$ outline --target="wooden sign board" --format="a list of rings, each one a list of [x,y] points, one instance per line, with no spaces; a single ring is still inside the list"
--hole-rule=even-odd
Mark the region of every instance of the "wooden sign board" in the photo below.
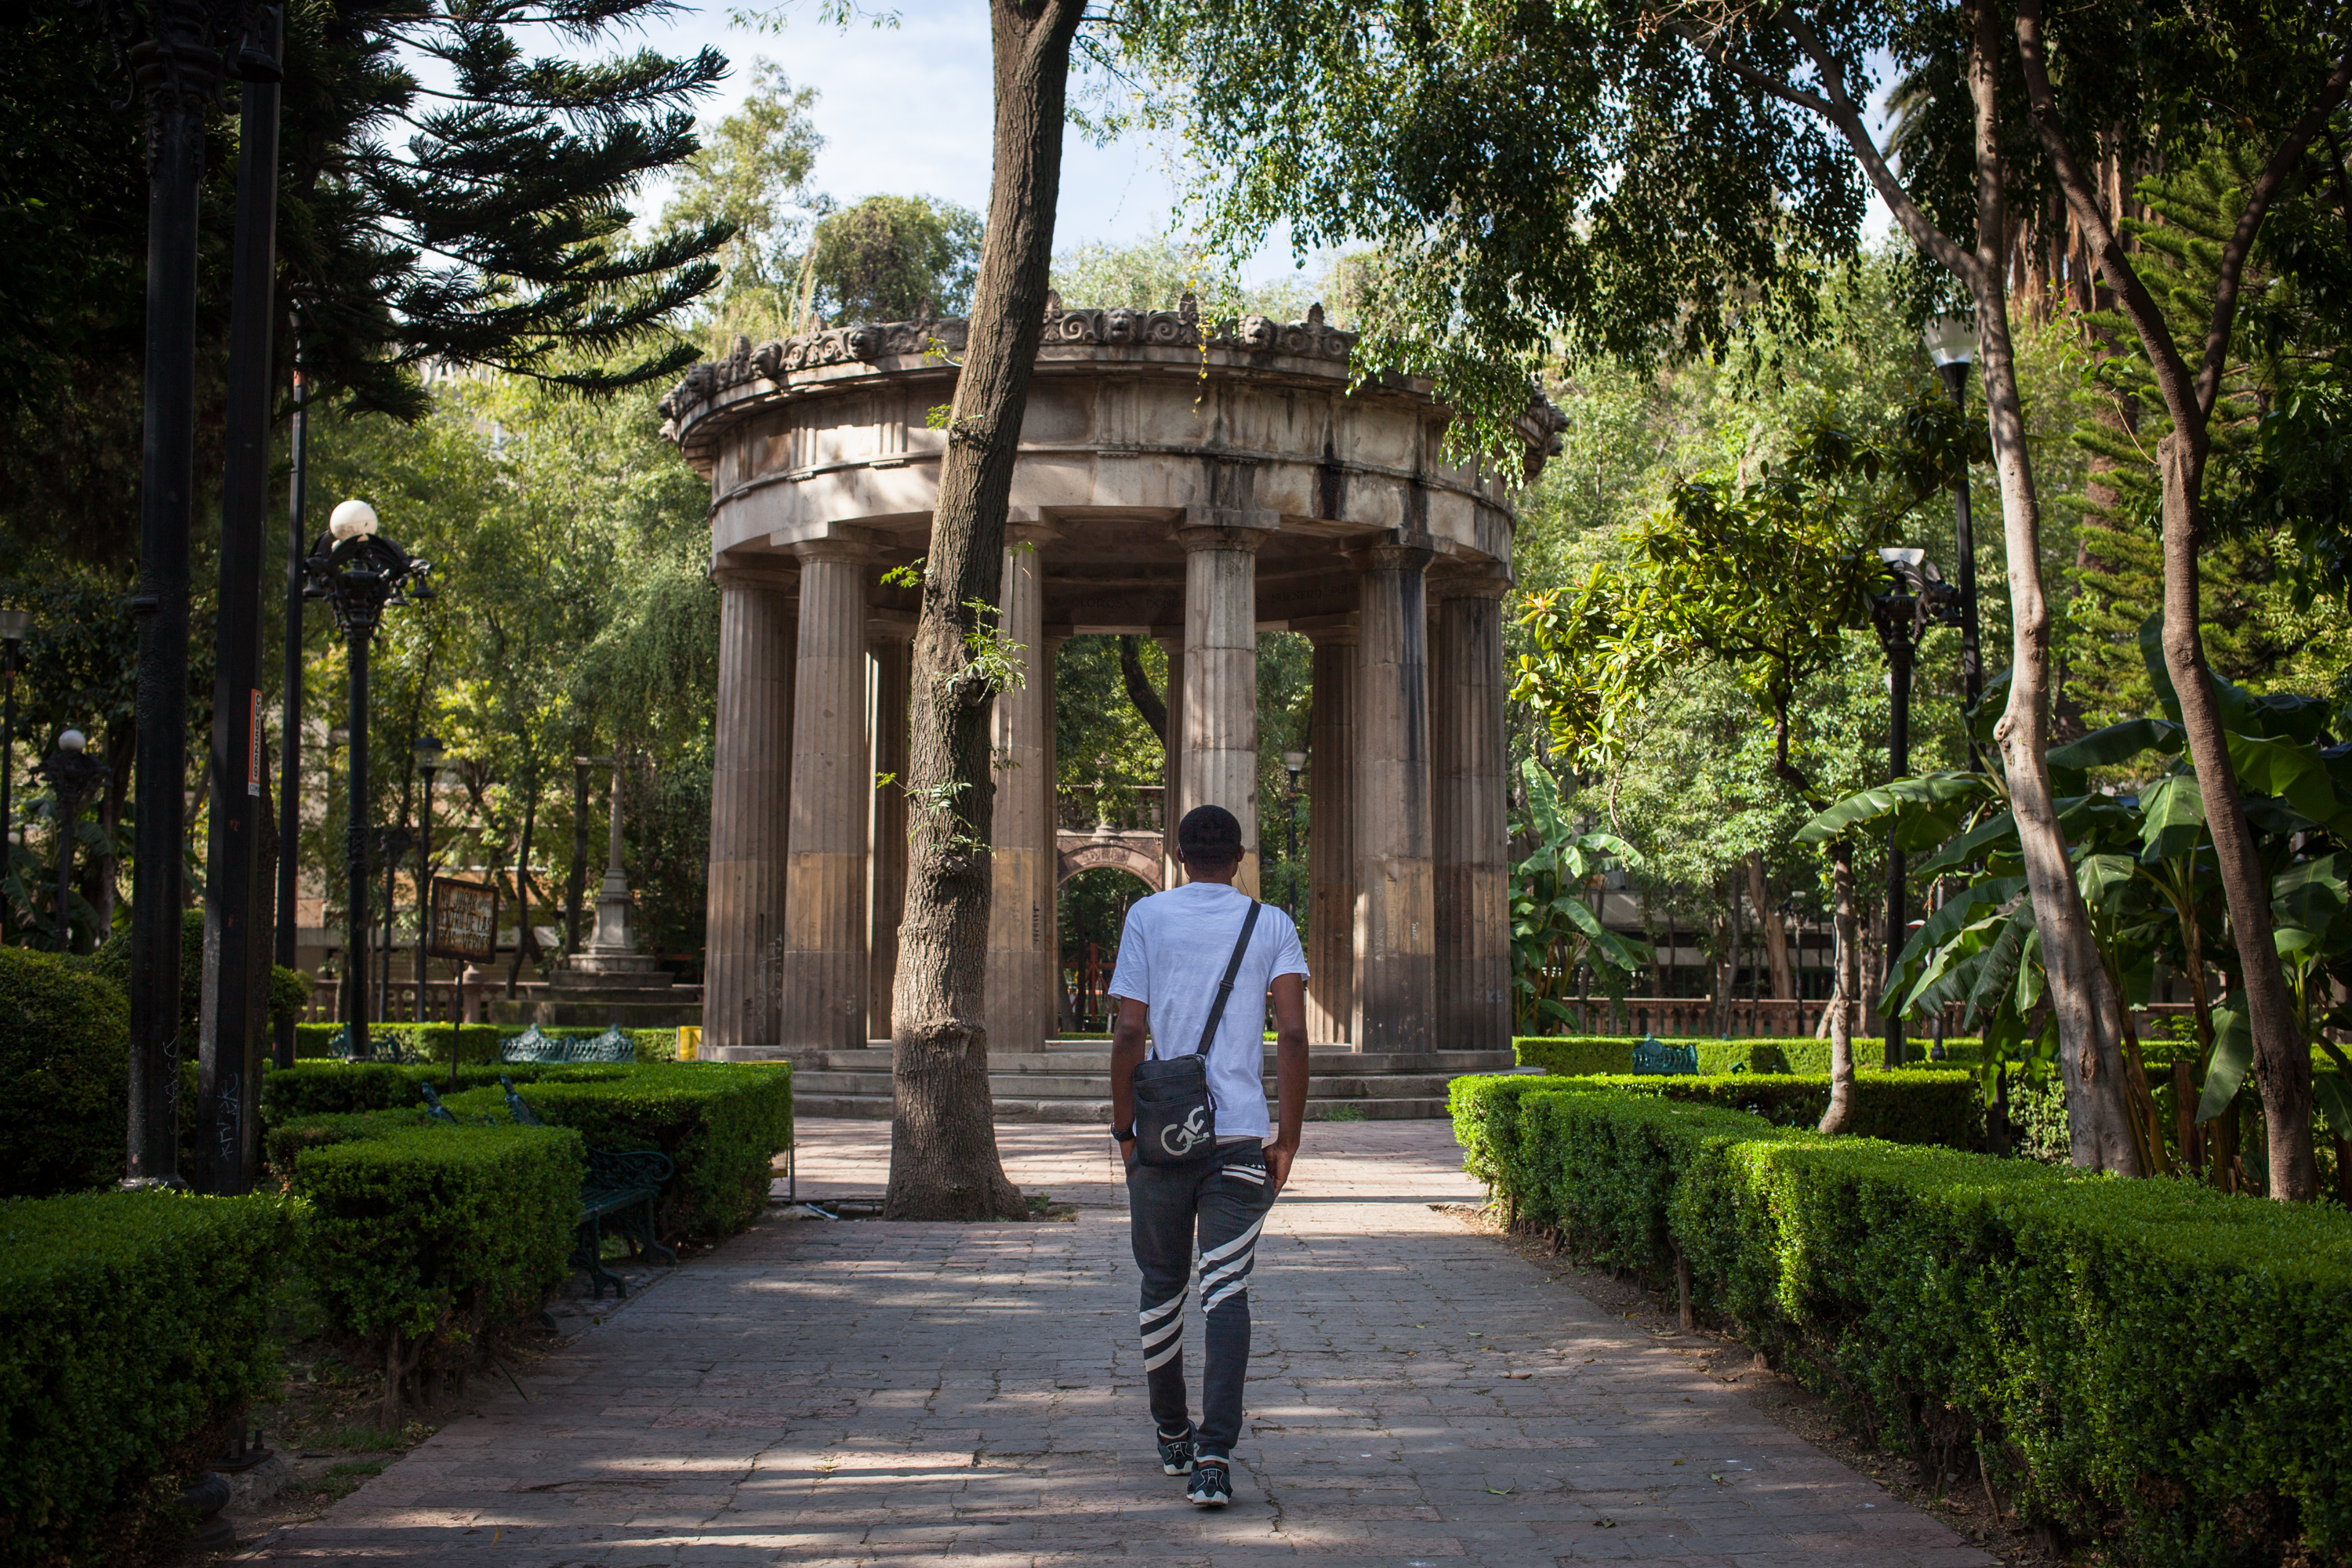
[[[432,912],[427,952],[433,956],[479,962],[491,961],[496,957],[498,895],[497,887],[436,876],[432,882]]]

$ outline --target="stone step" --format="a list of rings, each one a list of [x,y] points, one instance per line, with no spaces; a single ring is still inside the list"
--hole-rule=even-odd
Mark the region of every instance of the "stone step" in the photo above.
[[[1358,1100],[1375,1099],[1444,1099],[1452,1078],[1442,1074],[1339,1077],[1309,1076],[1309,1100]],[[1000,1101],[1040,1100],[1109,1100],[1109,1076],[991,1073],[991,1094]],[[795,1096],[837,1093],[888,1095],[891,1085],[887,1073],[795,1069]],[[1263,1082],[1269,1100],[1277,1094],[1276,1079],[1269,1074]]]
[[[1401,1073],[1440,1073],[1449,1077],[1508,1070],[1516,1064],[1510,1052],[1444,1052],[1412,1054],[1360,1054],[1349,1051],[1317,1049],[1310,1054],[1311,1072],[1318,1076],[1381,1076]],[[1108,1075],[1111,1053],[1104,1051],[1084,1053],[1057,1051],[991,1054],[991,1073],[1031,1073]],[[789,1049],[782,1056],[803,1070],[889,1071],[890,1053],[886,1047],[861,1050],[814,1051]],[[1265,1057],[1263,1069],[1269,1076],[1276,1070],[1276,1058],[1270,1050]]]

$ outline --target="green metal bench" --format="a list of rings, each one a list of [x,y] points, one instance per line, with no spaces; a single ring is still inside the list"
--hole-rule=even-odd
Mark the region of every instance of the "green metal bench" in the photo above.
[[[549,1036],[535,1023],[520,1034],[501,1041],[499,1061],[509,1064],[565,1064],[586,1063],[625,1064],[634,1062],[635,1041],[615,1026],[593,1037]]]
[[[1700,1071],[1696,1044],[1669,1045],[1652,1037],[1646,1037],[1633,1047],[1632,1056],[1632,1073],[1639,1075],[1696,1075]]]
[[[588,1147],[578,1234],[571,1263],[585,1270],[594,1286],[594,1300],[600,1300],[607,1283],[623,1298],[625,1294],[625,1283],[601,1266],[601,1247],[604,1225],[609,1220],[629,1240],[640,1259],[650,1260],[657,1252],[669,1266],[677,1263],[675,1251],[660,1243],[656,1233],[656,1202],[675,1172],[674,1161],[657,1151],[607,1151]],[[500,1077],[510,1117],[520,1125],[551,1125],[521,1099],[509,1079]]]

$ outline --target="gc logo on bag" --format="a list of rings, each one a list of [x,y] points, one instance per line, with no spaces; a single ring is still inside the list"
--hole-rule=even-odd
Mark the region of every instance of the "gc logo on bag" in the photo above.
[[[1207,1108],[1195,1106],[1183,1122],[1171,1124],[1163,1129],[1160,1139],[1161,1145],[1172,1158],[1181,1160],[1189,1156],[1194,1148],[1212,1136],[1202,1126]]]

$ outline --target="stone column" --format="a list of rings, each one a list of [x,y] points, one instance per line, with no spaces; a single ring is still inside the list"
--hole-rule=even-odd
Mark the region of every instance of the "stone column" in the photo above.
[[[1161,809],[1163,819],[1163,890],[1180,885],[1184,879],[1176,860],[1176,830],[1181,815],[1177,805],[1181,795],[1183,715],[1183,642],[1181,635],[1160,636],[1155,630],[1154,638],[1163,654],[1167,678],[1164,703],[1163,777]]]
[[[769,1052],[782,1043],[778,964],[784,920],[797,633],[793,575],[781,562],[773,566],[720,564],[712,574],[721,592],[718,694],[716,703],[703,1013],[706,1049],[715,1059]]]
[[[1040,639],[1041,656],[1032,669],[1031,679],[1039,689],[1041,752],[1038,779],[1043,827],[1041,852],[1036,860],[1036,896],[1042,913],[1043,969],[1044,988],[1037,1003],[1044,1037],[1052,1038],[1060,1032],[1062,970],[1058,932],[1058,758],[1056,727],[1057,654],[1066,638],[1055,637]]]
[[[1049,995],[1053,966],[1046,944],[1051,897],[1040,899],[1041,885],[1050,892],[1054,845],[1048,763],[1053,719],[1051,673],[1044,673],[1042,564],[1031,531],[1016,524],[1003,556],[999,623],[1004,637],[1022,647],[1026,680],[1020,689],[998,693],[991,719],[991,745],[996,760],[992,844],[992,888],[987,962],[986,1018],[992,1052],[1039,1050],[1051,1024],[1050,1013],[1041,1013],[1041,999]]]
[[[1310,843],[1308,1030],[1311,1040],[1345,1043],[1354,1037],[1354,1005],[1356,863],[1354,778],[1359,647],[1357,628],[1350,626],[1311,634],[1314,647],[1309,737]]]
[[[846,541],[824,541],[797,547],[803,563],[793,732],[789,903],[783,957],[783,1037],[787,1045],[821,1049],[857,1049],[865,1046],[867,996],[867,822],[871,790],[866,718],[866,620],[865,547]]]
[[[1181,773],[1174,817],[1206,803],[1223,805],[1240,820],[1244,855],[1234,885],[1254,897],[1259,892],[1256,673],[1255,552],[1270,529],[1270,514],[1188,508],[1187,524],[1176,535],[1187,552],[1184,645],[1185,708],[1181,731]]]
[[[908,763],[912,625],[892,620],[869,621],[869,651],[874,675],[874,709],[871,770],[875,778],[893,781],[877,787],[872,796],[870,921],[866,1032],[870,1039],[892,1038],[892,1002],[899,925],[903,916],[908,858],[908,815],[904,787]]]
[[[1354,1044],[1367,1053],[1423,1053],[1433,1049],[1434,932],[1423,572],[1432,552],[1424,546],[1386,543],[1365,550],[1360,601],[1356,791],[1357,876],[1355,940],[1357,959]]]
[[[1506,804],[1505,677],[1500,602],[1510,584],[1499,567],[1491,572],[1435,579],[1429,584],[1435,606],[1431,637],[1432,778],[1436,950],[1436,1043],[1441,1050],[1507,1050],[1511,1039],[1509,905]]]

